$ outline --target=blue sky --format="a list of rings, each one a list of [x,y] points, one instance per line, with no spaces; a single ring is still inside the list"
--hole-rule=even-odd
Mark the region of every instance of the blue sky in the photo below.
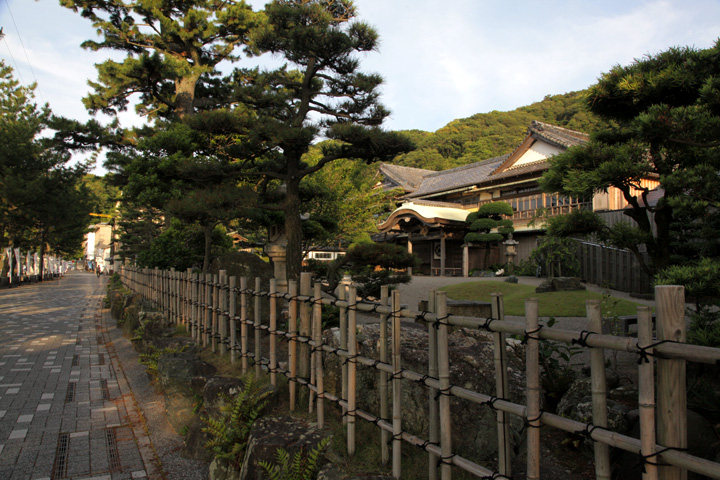
[[[720,0],[546,0],[542,2],[518,0],[355,0],[360,17],[375,27],[381,36],[380,52],[365,55],[361,61],[364,70],[381,74],[385,79],[382,101],[393,113],[385,125],[388,129],[416,129],[435,131],[455,119],[495,110],[506,111],[541,100],[546,95],[559,94],[587,88],[614,65],[625,65],[638,58],[676,46],[711,47],[720,35]],[[18,71],[20,80],[25,84],[38,81],[38,102],[48,102],[55,113],[79,119],[89,118],[80,100],[89,90],[86,80],[95,78],[94,64],[107,58],[108,52],[88,52],[78,46],[84,39],[97,38],[88,21],[60,6],[58,0],[0,0],[0,25],[4,28],[5,38],[0,41],[0,57]],[[136,124],[142,121],[130,113],[120,116],[124,125]],[[250,0],[251,5],[260,8],[265,0]]]

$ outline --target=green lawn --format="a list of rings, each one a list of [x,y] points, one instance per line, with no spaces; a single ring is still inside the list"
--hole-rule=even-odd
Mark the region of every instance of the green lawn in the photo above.
[[[525,310],[525,299],[530,298],[537,298],[539,302],[539,316],[544,317],[586,317],[585,301],[589,299],[598,299],[602,301],[601,308],[603,316],[628,315],[634,315],[639,304],[627,300],[604,296],[600,294],[584,290],[559,292],[536,293],[534,286],[493,281],[479,281],[463,283],[440,288],[447,291],[449,298],[459,300],[467,300],[490,301],[491,293],[498,292],[503,294],[505,315],[524,316]]]

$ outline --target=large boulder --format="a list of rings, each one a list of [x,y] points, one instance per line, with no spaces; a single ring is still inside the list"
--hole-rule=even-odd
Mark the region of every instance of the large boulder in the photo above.
[[[482,331],[459,328],[449,334],[450,362],[450,383],[493,397],[496,393],[492,335]],[[480,461],[491,461],[497,456],[497,435],[496,412],[486,405],[481,405],[451,396],[453,452]],[[428,439],[428,410],[429,388],[417,382],[403,381],[402,386],[402,429]],[[426,329],[404,322],[401,335],[402,355],[402,368],[422,374],[428,373],[428,337]],[[380,375],[378,370],[358,365],[357,374],[357,408],[377,415],[380,410]],[[508,356],[506,369],[509,382],[509,400],[524,405],[524,384],[523,349],[518,341],[509,339],[507,349]],[[378,360],[378,352],[380,328],[378,324],[358,325],[358,355]],[[341,392],[341,358],[334,356],[326,356],[324,385],[326,390],[339,396]],[[517,449],[523,441],[523,422],[519,417],[511,416],[512,443]],[[339,347],[339,330],[335,328],[325,331],[325,342],[334,347]]]
[[[536,293],[560,291],[586,290],[586,286],[581,283],[579,278],[575,277],[553,277],[545,280],[536,288]]]
[[[318,429],[316,424],[312,424],[300,419],[289,416],[262,417],[253,424],[248,441],[239,478],[243,480],[253,480],[261,478],[264,472],[258,463],[262,461],[275,464],[277,451],[281,448],[288,452],[290,459],[298,452],[302,450],[308,452],[316,447],[328,434]]]

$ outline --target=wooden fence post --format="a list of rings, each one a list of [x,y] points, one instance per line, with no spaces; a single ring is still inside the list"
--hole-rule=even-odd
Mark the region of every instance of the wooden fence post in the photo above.
[[[318,429],[324,428],[324,384],[322,358],[322,302],[321,304],[322,296],[321,283],[317,281],[314,285],[313,328],[315,367],[315,376],[317,392],[316,403]]]
[[[428,440],[434,444],[439,444],[440,435],[439,401],[437,388],[429,387],[428,393],[429,407],[429,415]],[[434,324],[427,322],[428,340],[428,375],[432,378],[438,378],[438,352],[437,331]],[[428,453],[429,476],[429,480],[436,480],[438,475],[438,466],[440,457],[433,453]],[[436,313],[436,290],[430,290],[428,297],[428,312]]]
[[[348,384],[347,401],[348,405],[347,418],[347,441],[348,455],[351,456],[355,454],[355,436],[356,404],[356,362],[357,350],[356,327],[356,305],[357,293],[356,288],[351,286],[348,290],[348,355],[347,359],[348,371]]]
[[[655,388],[654,361],[652,356],[653,348],[646,348],[653,344],[653,325],[650,307],[640,305],[637,309],[638,321],[638,347],[643,348],[648,355],[643,362],[641,358],[638,370],[639,417],[641,438],[641,455],[646,458],[652,458],[656,451],[655,418]],[[658,474],[655,460],[644,464],[643,480],[657,480]]]
[[[347,317],[348,311],[346,306],[339,306],[339,323],[340,349],[347,352],[348,325],[348,321]],[[345,362],[341,362],[341,397],[343,400],[347,400],[348,390],[348,364],[346,360]],[[347,285],[344,277],[338,288],[338,299],[341,301],[346,301],[348,296],[347,293]],[[341,407],[343,424],[347,424],[348,418],[346,414],[347,410],[345,407]],[[381,403],[382,401],[382,380],[381,382]]]
[[[202,346],[207,348],[209,338],[208,338],[211,328],[210,329],[211,321],[212,299],[211,299],[213,279],[212,274],[205,274],[205,281],[204,289],[205,293],[205,306],[203,324],[201,329],[202,335]]]
[[[277,303],[276,299],[277,289],[277,280],[273,277],[269,282],[269,363],[270,381],[273,386],[277,386],[276,370],[277,372],[276,347],[276,337],[277,315]]]
[[[237,281],[235,276],[231,276],[229,279],[229,303],[228,307],[230,328],[230,338],[229,342],[230,348],[230,358],[231,364],[236,363],[237,339],[236,308],[237,300],[236,289]]]
[[[218,336],[219,332],[218,328],[219,320],[218,310],[220,305],[219,300],[219,275],[214,273],[212,283],[212,297],[211,320],[211,336],[210,340],[211,346],[211,350],[213,353],[217,353]]]
[[[540,476],[540,417],[541,391],[539,369],[539,341],[537,337],[538,327],[538,301],[535,297],[525,300],[526,322],[526,379],[527,411],[526,416],[527,426],[527,468],[526,479],[531,480],[539,480]]]
[[[297,379],[297,335],[298,303],[297,297],[298,289],[298,284],[296,280],[288,280],[288,290],[290,298],[288,325],[288,331],[290,335],[290,340],[288,343],[288,359],[290,376],[289,381],[289,404],[290,411],[295,411]]]
[[[260,328],[261,324],[261,305],[259,293],[261,288],[261,279],[256,276],[255,281],[254,313],[254,353],[255,377],[259,378],[262,372],[261,357],[262,353],[261,344],[261,332]]]
[[[197,331],[198,333],[199,301],[199,278],[197,273],[193,273],[191,283],[191,299],[192,303],[191,310],[191,316],[189,325],[191,337],[198,344]]]
[[[298,364],[299,376],[306,379],[310,379],[310,353],[309,344],[302,342],[299,347]],[[301,302],[299,310],[300,315],[299,330],[300,336],[308,338],[311,336],[310,327],[310,305],[305,302]],[[308,272],[302,272],[300,280],[300,296],[309,297],[312,295],[312,287],[311,282],[312,278],[312,274]]]
[[[228,342],[228,327],[227,288],[228,288],[226,270],[220,270],[219,277],[219,284],[218,291],[219,295],[218,328],[220,338],[219,345],[219,354],[225,356],[228,352],[227,348]]]
[[[401,478],[401,465],[402,425],[401,421],[402,417],[401,397],[402,399],[401,382],[401,333],[400,298],[398,290],[394,290],[392,293],[391,309],[392,313],[392,346],[393,388],[392,421],[393,429],[392,454],[392,473],[394,478]]]
[[[452,446],[450,400],[450,384],[449,373],[450,367],[449,356],[447,295],[447,291],[437,291],[435,306],[437,314],[437,348],[438,378],[440,382],[439,412],[440,422],[441,474],[442,480],[449,480],[451,476],[451,469],[450,460],[452,456]]]
[[[190,322],[192,317],[192,310],[193,306],[192,301],[193,275],[192,267],[186,270],[185,285],[185,313],[184,324],[187,331],[191,334]]]
[[[605,367],[604,349],[593,346],[590,350],[592,407],[593,415],[593,426],[607,428],[607,393]],[[609,446],[601,442],[594,441],[595,472],[597,480],[609,480],[611,473]],[[586,300],[586,310],[588,321],[588,330],[600,334],[602,333],[602,320],[600,300]]]
[[[247,375],[248,365],[248,325],[247,296],[247,277],[242,276],[240,279],[241,310],[240,317],[240,341],[241,363],[241,370],[243,375]]]
[[[506,334],[499,332],[492,332],[494,343],[494,360],[496,383],[496,398],[509,399],[509,384],[507,370]],[[511,477],[512,448],[511,445],[510,424],[508,414],[500,410],[496,410],[498,434],[498,472],[504,476]],[[491,293],[491,311],[492,318],[500,321],[504,320],[504,306],[502,293]]]
[[[687,409],[686,386],[686,360],[657,358],[657,366],[658,398],[657,439],[659,444],[666,447],[683,449],[687,447]],[[684,312],[685,305],[684,290],[683,286],[655,286],[655,293],[657,316],[656,332],[658,341],[667,341],[686,342],[686,328]],[[675,466],[660,466],[658,471],[660,480],[685,480],[687,476],[687,471]]]
[[[380,394],[380,417],[385,421],[389,420],[388,374],[388,373],[381,369],[380,376],[380,384],[379,388]],[[388,364],[388,314],[380,314],[380,343],[379,348],[380,362]],[[381,429],[381,460],[383,464],[387,464],[390,458],[389,443],[390,437],[389,433],[386,429]],[[389,286],[384,284],[381,288],[381,305],[388,305],[389,295]],[[344,396],[347,392],[346,381],[344,385],[345,389]]]

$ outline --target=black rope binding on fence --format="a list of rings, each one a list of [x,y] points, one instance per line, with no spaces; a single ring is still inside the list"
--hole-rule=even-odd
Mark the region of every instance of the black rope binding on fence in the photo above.
[[[538,429],[542,427],[542,422],[538,425],[533,425],[530,423],[538,421],[539,422],[544,412],[541,410],[537,417],[530,419],[531,418],[526,418],[524,419],[525,427],[528,428],[538,428]]]
[[[489,400],[480,403],[480,405],[484,405],[489,406],[492,410],[496,412],[498,411],[497,407],[495,407],[495,403],[499,400],[507,401],[506,400],[506,399],[499,397],[495,396],[491,396]]]
[[[449,314],[443,317],[439,317],[434,321],[432,325],[436,330],[439,329],[439,325],[449,326],[451,325],[449,321],[447,320],[451,317],[450,316]]]
[[[673,451],[686,452],[688,448],[670,447],[666,447],[654,453],[646,455],[638,454],[640,458],[637,466],[642,469],[642,473],[646,473],[646,465],[661,466],[672,466],[671,464],[660,462],[654,462],[648,461],[651,459],[665,452],[669,451]]]
[[[636,345],[637,352],[639,356],[637,363],[639,365],[644,362],[647,363],[650,361],[648,357],[652,356],[656,356],[654,352],[652,353],[648,351],[650,349],[662,344],[667,343],[679,343],[672,340],[664,340],[642,347],[637,344]]]
[[[581,346],[582,347],[586,347],[593,348],[588,346],[587,341],[587,339],[592,335],[597,333],[595,332],[586,330],[582,330],[584,331],[581,331],[579,337],[576,339],[572,339],[570,344],[574,345],[576,344]]]
[[[490,326],[492,322],[498,320],[496,319],[491,317],[485,319],[484,323],[478,325],[478,328],[492,333],[493,331]]]
[[[527,344],[527,343],[529,339],[536,340],[540,340],[539,336],[531,336],[534,334],[538,333],[543,327],[543,325],[539,325],[537,328],[531,331],[524,331],[524,335],[522,341],[520,342],[524,345]]]

